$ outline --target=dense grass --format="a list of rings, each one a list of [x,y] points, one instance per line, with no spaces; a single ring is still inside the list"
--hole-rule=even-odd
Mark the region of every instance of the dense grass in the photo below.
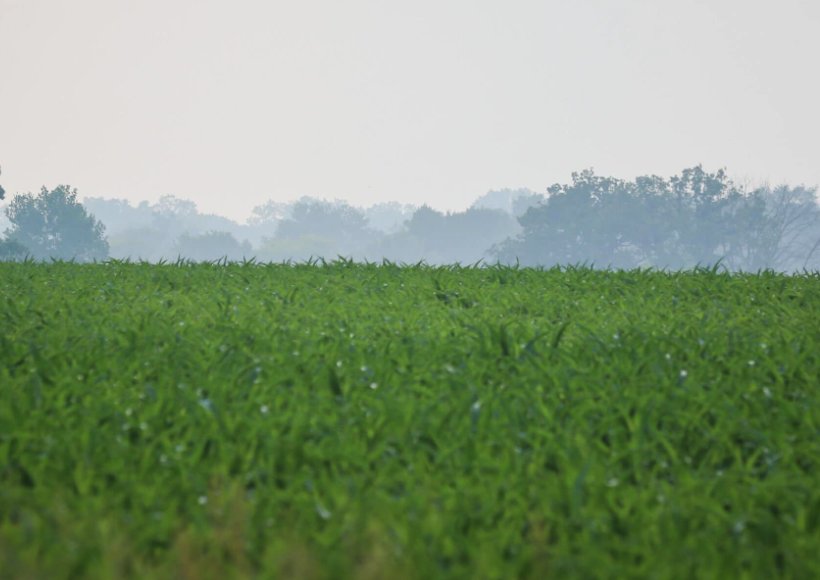
[[[820,275],[730,275],[711,270],[682,273],[376,266],[337,262],[325,265],[155,265],[112,262],[102,265],[0,263],[0,578],[288,578],[487,578],[816,578],[820,571]]]

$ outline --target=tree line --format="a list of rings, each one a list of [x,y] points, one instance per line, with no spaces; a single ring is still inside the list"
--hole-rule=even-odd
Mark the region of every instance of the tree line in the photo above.
[[[711,173],[696,165],[672,177],[644,176],[629,180],[600,176],[589,170],[573,174],[570,183],[552,185],[543,194],[526,189],[489,191],[463,212],[445,212],[388,201],[362,209],[346,203],[306,197],[287,203],[270,201],[255,208],[244,225],[223,217],[199,212],[194,202],[167,195],[154,204],[143,202],[135,207],[125,200],[92,198],[79,202],[77,190],[63,185],[54,189],[13,196],[4,211],[9,225],[0,241],[0,259],[74,259],[78,261],[104,260],[109,257],[156,260],[181,257],[200,261],[217,259],[275,261],[344,257],[356,260],[471,264],[483,261],[538,266],[580,264],[618,268],[651,267],[677,269],[720,262],[731,270],[755,271],[768,268],[783,271],[820,269],[820,208],[816,187],[782,185],[746,187],[734,183],[723,169]]]

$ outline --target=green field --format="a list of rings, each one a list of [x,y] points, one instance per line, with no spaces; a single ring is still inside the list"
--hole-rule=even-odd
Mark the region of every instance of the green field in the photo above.
[[[592,578],[818,578],[820,568],[820,275],[726,274],[716,269],[677,273],[369,265],[131,264],[112,261],[105,264],[0,263],[0,579],[135,578],[433,579]]]

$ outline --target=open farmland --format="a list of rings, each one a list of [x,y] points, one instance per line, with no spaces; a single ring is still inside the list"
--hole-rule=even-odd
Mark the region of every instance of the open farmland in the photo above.
[[[113,261],[103,264],[0,263],[0,578],[233,578],[498,579],[521,578],[816,578],[820,571],[820,275],[724,274],[715,270],[675,273],[374,265],[130,264]]]

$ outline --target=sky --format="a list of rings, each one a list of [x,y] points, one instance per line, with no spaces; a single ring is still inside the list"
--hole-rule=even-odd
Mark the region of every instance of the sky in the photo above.
[[[397,2],[389,0],[0,0],[0,182],[10,195],[68,183],[83,196],[155,201],[164,194],[195,200],[200,210],[244,221],[253,207],[270,199],[285,201],[308,195],[365,205],[392,200],[450,210],[462,209],[490,189],[527,187],[539,192],[585,168],[627,179],[646,174],[671,175],[700,163],[709,171],[724,167],[739,181],[820,184],[820,3],[816,0],[564,0],[418,0]]]

